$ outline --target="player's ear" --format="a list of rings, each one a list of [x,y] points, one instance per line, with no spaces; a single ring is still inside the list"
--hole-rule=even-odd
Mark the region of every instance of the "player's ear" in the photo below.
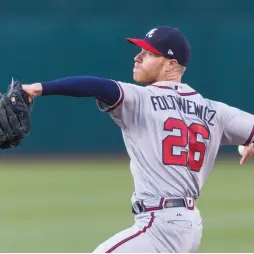
[[[174,59],[167,59],[165,63],[165,68],[166,72],[170,72],[175,69],[178,65],[178,61]]]

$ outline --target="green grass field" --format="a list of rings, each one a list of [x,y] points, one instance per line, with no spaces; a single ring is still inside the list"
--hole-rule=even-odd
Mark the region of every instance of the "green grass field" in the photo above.
[[[128,161],[118,162],[111,162],[103,161],[99,164],[93,163],[81,163],[77,164],[67,163],[58,164],[54,163],[10,165],[1,165],[0,172],[0,252],[90,252],[101,242],[115,233],[132,225],[133,221],[130,204],[130,198],[133,189],[131,176],[128,167]],[[203,189],[202,195],[197,203],[203,217],[204,229],[200,252],[254,252],[254,164],[249,163],[244,167],[239,167],[238,162],[230,163],[220,161],[216,165]]]

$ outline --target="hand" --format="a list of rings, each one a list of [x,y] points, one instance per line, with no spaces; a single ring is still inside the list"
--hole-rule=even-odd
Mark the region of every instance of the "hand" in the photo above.
[[[31,100],[35,97],[37,96],[41,96],[42,92],[42,87],[41,83],[32,83],[34,84],[26,85],[27,84],[23,85],[22,86],[23,90],[26,92],[29,97],[30,101]]]
[[[249,157],[250,157],[254,156],[254,144],[252,143],[248,146],[244,147],[244,149],[241,160],[240,159],[240,164],[242,165],[246,163]]]

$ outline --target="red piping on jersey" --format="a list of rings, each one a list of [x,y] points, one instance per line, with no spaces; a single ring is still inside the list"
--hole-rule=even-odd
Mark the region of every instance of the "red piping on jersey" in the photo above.
[[[117,103],[116,101],[116,104],[110,107],[105,111],[108,112],[109,112],[115,109],[123,102],[124,98],[124,91],[119,83],[115,81],[119,88],[121,92],[120,96],[121,96],[118,101]]]
[[[104,253],[110,253],[123,244],[131,240],[132,239],[133,239],[143,233],[145,233],[148,228],[151,228],[153,221],[154,223],[154,217],[155,219],[154,213],[151,213],[151,218],[147,226],[146,225],[143,229],[132,235],[127,238],[124,239],[116,244]]]
[[[244,142],[244,146],[248,146],[250,143],[254,135],[254,127],[253,127],[252,131],[247,141],[246,142],[245,144]]]
[[[164,89],[168,89],[176,91],[179,95],[184,96],[188,96],[198,94],[196,91],[191,92],[187,93],[182,93],[178,92],[174,89],[170,87],[164,86],[150,85],[151,86],[152,86]]]

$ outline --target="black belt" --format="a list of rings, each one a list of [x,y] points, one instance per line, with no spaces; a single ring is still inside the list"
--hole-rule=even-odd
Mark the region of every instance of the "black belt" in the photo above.
[[[149,208],[145,206],[142,202],[136,201],[132,207],[132,213],[137,214],[150,211],[161,210],[164,208],[184,207],[185,207],[192,210],[195,207],[187,207],[185,200],[181,198],[176,198],[178,199],[166,199],[164,202],[164,199],[161,199],[160,205],[157,207],[149,207]]]

